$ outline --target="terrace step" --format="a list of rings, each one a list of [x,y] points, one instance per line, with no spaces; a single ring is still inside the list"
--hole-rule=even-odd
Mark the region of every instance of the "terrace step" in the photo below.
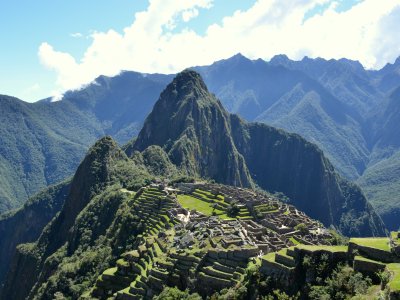
[[[205,283],[206,284],[215,287],[231,287],[233,284],[231,280],[229,280],[221,278],[206,274],[203,272],[199,272],[198,275],[199,279]]]
[[[286,266],[289,267],[296,267],[296,263],[294,259],[291,257],[286,255],[279,252],[277,254],[276,252],[275,260],[276,262]]]
[[[117,292],[117,296],[116,297],[117,300],[138,300],[143,298],[143,296],[131,293],[130,290],[129,286],[128,288],[125,289]]]
[[[229,266],[224,265],[218,262],[217,262],[213,264],[212,267],[217,270],[227,273],[231,273],[231,274],[235,272],[236,270],[236,268]]]
[[[232,273],[228,273],[215,269],[211,266],[206,266],[208,267],[203,267],[202,270],[204,273],[212,276],[229,280],[232,278]]]

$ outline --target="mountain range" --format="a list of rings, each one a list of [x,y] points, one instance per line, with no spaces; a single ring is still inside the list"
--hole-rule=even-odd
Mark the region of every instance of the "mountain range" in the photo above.
[[[328,226],[332,225],[347,235],[358,236],[377,236],[385,234],[385,226],[358,187],[340,176],[320,149],[300,136],[260,123],[246,122],[238,116],[227,112],[217,98],[209,92],[207,86],[197,72],[188,70],[179,73],[162,92],[136,138],[121,149],[111,137],[103,137],[89,150],[72,179],[49,188],[26,203],[22,209],[4,216],[0,220],[0,230],[7,234],[0,236],[0,245],[5,250],[0,265],[3,283],[0,296],[5,299],[52,299],[56,297],[79,298],[94,285],[99,275],[125,251],[137,248],[146,229],[147,220],[137,213],[135,191],[140,196],[146,186],[157,177],[171,181],[186,181],[182,178],[204,178],[239,187],[257,188],[284,193],[296,208],[296,214],[301,210]],[[156,207],[147,207],[160,219],[164,201],[159,198]]]
[[[300,61],[293,61],[282,55],[276,56],[269,62],[261,60],[250,60],[239,54],[208,66],[192,68],[201,74],[209,89],[229,112],[236,113],[246,120],[261,122],[299,134],[320,147],[341,175],[359,184],[388,227],[398,228],[397,222],[400,212],[400,201],[398,196],[400,187],[400,162],[398,125],[399,113],[400,59],[377,71],[365,70],[360,63],[346,59],[330,60],[305,58]],[[124,72],[113,78],[101,76],[92,83],[78,91],[67,92],[62,101],[52,102],[48,99],[31,104],[6,96],[0,96],[2,127],[0,151],[0,169],[2,181],[0,185],[0,211],[6,211],[20,206],[31,196],[44,187],[72,175],[87,148],[98,138],[106,134],[113,136],[118,143],[123,144],[138,133],[159,94],[172,79],[174,75],[142,74],[134,72]]]

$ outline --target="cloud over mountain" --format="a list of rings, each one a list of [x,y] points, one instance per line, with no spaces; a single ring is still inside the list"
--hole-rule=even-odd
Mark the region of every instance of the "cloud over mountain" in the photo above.
[[[326,0],[304,0],[294,1],[258,0],[248,10],[242,11],[238,10],[230,16],[226,16],[217,24],[209,24],[204,34],[197,33],[188,23],[194,18],[201,18],[205,9],[212,9],[213,0],[178,1],[150,0],[147,10],[136,13],[132,24],[124,29],[122,33],[111,29],[105,32],[95,32],[92,36],[92,42],[78,61],[69,53],[58,50],[44,41],[39,48],[38,54],[43,65],[57,72],[58,92],[76,88],[91,81],[100,74],[114,75],[123,70],[135,70],[143,72],[158,72],[171,73],[179,71],[189,66],[207,64],[240,52],[251,58],[269,59],[276,54],[283,53],[294,59],[300,59],[304,56],[331,58],[345,57],[361,61],[366,68],[380,68],[388,62],[392,62],[400,53],[400,47],[394,43],[400,39],[400,33],[395,26],[400,14],[400,3],[389,0],[368,0],[362,1],[345,10],[338,10],[339,1]],[[315,13],[321,5],[325,8]]]

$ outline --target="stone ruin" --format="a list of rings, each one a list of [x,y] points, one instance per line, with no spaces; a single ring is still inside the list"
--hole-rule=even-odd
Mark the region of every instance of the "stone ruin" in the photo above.
[[[113,296],[117,299],[127,300],[149,298],[159,293],[165,285],[176,286],[182,289],[190,288],[205,297],[215,291],[234,286],[242,280],[248,263],[250,259],[299,244],[313,245],[320,244],[329,245],[330,235],[319,222],[312,220],[289,204],[283,203],[271,197],[249,190],[215,184],[197,183],[181,183],[171,187],[164,183],[158,183],[142,189],[136,195],[135,209],[143,216],[146,226],[145,232],[138,239],[137,249],[124,254],[117,262],[117,266],[107,270],[100,276],[91,294],[92,297],[103,298]],[[225,206],[235,202],[241,210],[237,218],[225,220],[217,216],[207,216],[199,212],[188,210],[179,205],[175,195],[182,193],[192,195],[199,189],[219,198]]]

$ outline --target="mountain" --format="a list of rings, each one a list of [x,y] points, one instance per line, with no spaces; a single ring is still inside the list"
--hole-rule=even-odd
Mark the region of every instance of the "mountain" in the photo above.
[[[201,73],[210,89],[230,112],[236,113],[249,121],[258,121],[293,132],[300,134],[308,140],[317,144],[331,160],[340,173],[353,180],[358,178],[364,171],[368,163],[368,145],[363,136],[361,112],[370,104],[366,102],[365,92],[355,84],[361,81],[358,75],[351,72],[352,68],[344,61],[327,61],[320,59],[311,60],[306,58],[299,62],[291,61],[285,56],[274,57],[269,63],[262,60],[251,60],[239,54],[232,58],[214,63],[210,66],[195,68]],[[377,92],[368,95],[369,102],[378,101],[375,94],[381,95]],[[359,83],[363,88],[368,85]],[[352,84],[348,83],[351,76]]]
[[[400,79],[400,57],[398,58],[397,58],[393,64],[389,63],[385,65],[382,69],[375,71],[370,72],[374,80],[374,84],[381,90],[387,93],[390,93],[394,89],[398,87]]]
[[[46,186],[56,183],[73,174],[88,148],[100,137],[111,133],[119,143],[126,143],[130,138],[138,133],[146,116],[150,111],[155,101],[169,79],[169,75],[149,75],[132,72],[126,72],[112,78],[101,76],[92,84],[80,90],[66,93],[62,101],[54,102],[46,100],[33,103],[27,103],[15,98],[6,96],[0,96],[0,142],[0,214],[8,210],[19,207],[31,196]]]
[[[169,156],[172,162],[180,168],[185,170],[188,175],[193,175],[205,178],[211,178],[219,182],[238,186],[251,187],[252,181],[243,157],[237,151],[229,129],[229,115],[223,108],[220,102],[208,92],[206,85],[197,73],[188,71],[180,73],[168,87],[164,90],[144,124],[133,147],[134,150],[142,151],[152,145],[162,146]]]
[[[221,104],[208,90],[200,75],[193,71],[184,71],[176,76],[172,83],[163,91],[153,110],[148,117],[133,146],[134,150],[142,151],[152,145],[159,145],[166,151],[172,162],[188,174],[213,179],[222,183],[247,187],[255,183],[265,190],[282,192],[292,199],[294,205],[312,217],[321,221],[327,226],[334,225],[344,233],[350,235],[377,235],[384,234],[384,227],[381,221],[366,200],[360,189],[340,177],[318,148],[297,135],[288,133],[260,123],[247,123],[235,115],[231,115],[225,111]]]
[[[373,138],[374,142],[374,146],[371,157],[371,165],[357,181],[363,189],[368,197],[373,200],[379,214],[384,218],[385,222],[389,228],[399,228],[398,222],[400,214],[400,199],[399,195],[400,189],[400,130],[398,125],[400,121],[400,87],[393,91],[382,106],[370,119],[370,123],[375,124],[370,127],[375,126],[374,130],[375,134]]]
[[[231,58],[217,62],[209,66],[197,67],[210,89],[230,112],[235,112],[249,121],[258,121],[299,134],[320,147],[341,175],[359,184],[367,193],[368,198],[390,229],[397,229],[398,225],[396,219],[398,206],[397,202],[398,179],[396,166],[389,170],[385,167],[397,162],[399,148],[397,143],[396,110],[393,98],[396,93],[396,89],[400,84],[398,80],[400,59],[378,71],[365,70],[359,62],[346,59],[328,60],[319,58],[313,59],[306,57],[300,61],[294,61],[283,55],[274,56],[270,62],[260,60],[250,60],[239,54]]]
[[[150,176],[145,169],[135,167],[133,161],[129,161],[124,153],[111,138],[105,137],[98,141],[89,151],[77,170],[69,186],[69,191],[66,197],[62,208],[43,230],[36,242],[17,247],[15,256],[10,266],[5,262],[4,268],[10,267],[10,271],[14,275],[6,277],[5,283],[2,293],[1,299],[25,299],[33,286],[48,276],[47,272],[57,263],[57,252],[61,258],[68,253],[75,252],[82,241],[89,241],[93,237],[98,238],[98,234],[110,225],[111,219],[106,218],[115,214],[126,194],[120,191],[121,187],[136,188],[149,182]],[[86,217],[82,216],[84,211],[89,209],[90,205],[91,212]],[[29,205],[20,212],[25,215],[29,209]],[[69,248],[64,247],[66,240],[70,241]],[[77,223],[81,225],[86,230],[81,232]],[[25,278],[19,282],[14,282],[15,278]]]

